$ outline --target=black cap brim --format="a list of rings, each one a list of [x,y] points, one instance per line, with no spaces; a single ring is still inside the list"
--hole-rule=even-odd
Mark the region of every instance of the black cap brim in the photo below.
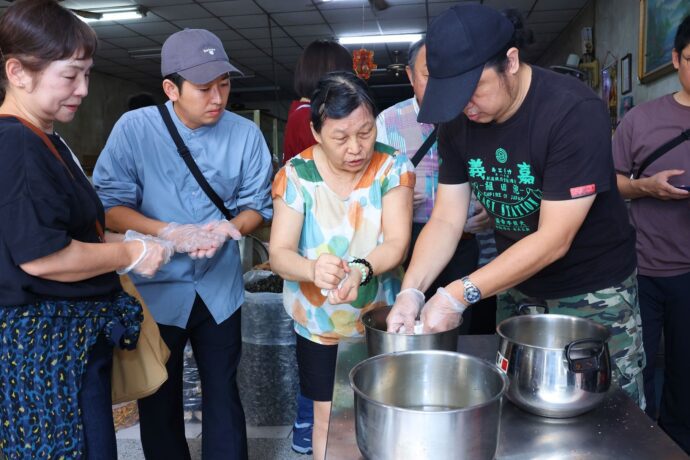
[[[446,78],[437,78],[429,77],[417,120],[423,123],[439,123],[451,121],[461,113],[469,101],[476,88],[484,68],[483,64],[459,75]]]

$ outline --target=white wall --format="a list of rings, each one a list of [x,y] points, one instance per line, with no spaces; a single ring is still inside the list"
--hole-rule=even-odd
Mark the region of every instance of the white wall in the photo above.
[[[556,41],[544,54],[537,64],[545,67],[556,64],[563,65],[569,53],[582,54],[580,37],[581,29],[586,26],[593,26],[594,41],[596,57],[602,64],[609,52],[619,60],[629,52],[632,56],[632,92],[625,95],[620,95],[620,66],[618,73],[618,102],[620,107],[621,98],[632,94],[635,105],[648,100],[679,90],[680,86],[676,72],[667,75],[647,84],[640,84],[637,75],[639,28],[639,0],[591,0]]]
[[[601,61],[608,50],[620,59],[628,53],[632,53],[632,68],[633,72],[632,96],[636,104],[679,90],[680,86],[676,72],[665,76],[647,84],[640,84],[637,77],[639,36],[639,0],[596,0],[596,10],[595,15],[596,19],[595,30],[596,37],[595,41],[597,58]]]

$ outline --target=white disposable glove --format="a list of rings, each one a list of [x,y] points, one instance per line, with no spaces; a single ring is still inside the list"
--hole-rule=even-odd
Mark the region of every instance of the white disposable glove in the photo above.
[[[203,226],[204,229],[216,234],[223,238],[223,242],[229,239],[240,240],[243,236],[241,232],[231,222],[226,219],[222,220],[208,223]]]
[[[116,273],[121,275],[132,271],[141,276],[149,278],[153,277],[160,267],[169,262],[174,252],[174,245],[169,241],[148,235],[144,235],[138,232],[129,229],[125,234],[123,242],[126,244],[139,244],[143,245],[143,250],[129,266],[116,271]]]
[[[467,307],[455,298],[443,287],[439,287],[436,293],[425,305],[421,313],[421,321],[424,325],[424,332],[443,332],[454,328],[460,325],[462,321],[462,314]]]
[[[172,242],[176,252],[185,253],[192,253],[193,257],[197,253],[201,251],[208,257],[211,257],[219,247],[224,243],[225,237],[194,224],[180,224],[172,222],[157,233],[159,237]],[[210,251],[212,255],[206,255],[206,251]]]
[[[420,310],[423,307],[425,298],[424,293],[417,289],[413,288],[407,288],[397,294],[395,303],[391,311],[386,319],[387,325],[387,331],[394,333],[403,332],[409,334],[413,334],[415,330],[415,321]]]

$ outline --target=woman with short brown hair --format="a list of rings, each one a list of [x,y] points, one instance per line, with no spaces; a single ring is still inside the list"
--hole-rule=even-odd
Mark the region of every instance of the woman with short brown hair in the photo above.
[[[88,79],[98,38],[89,26],[52,0],[20,0],[12,4],[0,19],[1,84],[0,129],[0,326],[0,447],[6,459],[43,458],[117,458],[111,407],[110,375],[113,345],[134,349],[138,338],[142,308],[135,299],[123,293],[116,273],[132,271],[151,277],[170,257],[173,249],[163,241],[130,232],[123,241],[103,234],[104,212],[99,199],[66,143],[54,131],[54,122],[70,123],[88,90]]]

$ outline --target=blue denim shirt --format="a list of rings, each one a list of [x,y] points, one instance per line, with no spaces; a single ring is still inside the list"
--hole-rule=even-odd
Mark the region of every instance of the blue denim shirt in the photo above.
[[[125,113],[115,125],[94,169],[93,183],[106,210],[116,206],[128,206],[148,217],[168,222],[201,224],[224,218],[198,184],[180,156],[156,107],[148,107]],[[244,210],[256,210],[266,221],[272,217],[270,183],[272,171],[271,158],[264,139],[257,126],[247,119],[226,111],[216,124],[190,130],[178,119],[169,100],[166,105],[181,136],[206,179],[234,216]],[[242,272],[237,242],[229,241],[210,259],[193,260],[186,254],[178,254],[151,279],[130,275],[158,323],[186,327],[196,293],[203,299],[217,323],[229,318],[243,303]]]

